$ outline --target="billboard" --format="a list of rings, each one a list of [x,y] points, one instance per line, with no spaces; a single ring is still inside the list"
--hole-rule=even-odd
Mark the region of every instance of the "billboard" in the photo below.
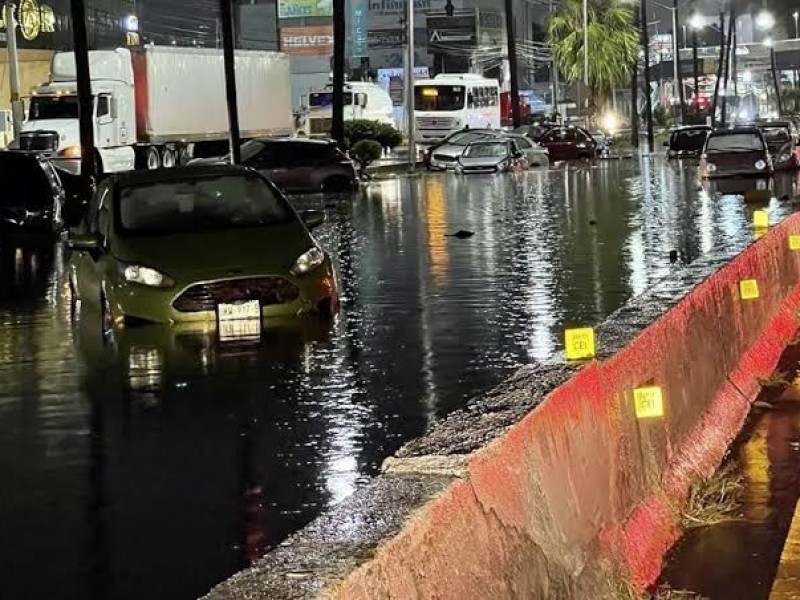
[[[333,52],[333,29],[332,25],[326,25],[322,26],[294,27],[283,27],[280,29],[281,41],[281,50],[286,53],[292,55],[331,55]]]
[[[332,0],[278,0],[278,16],[282,19],[289,18],[312,17],[329,17],[333,15],[332,6]]]

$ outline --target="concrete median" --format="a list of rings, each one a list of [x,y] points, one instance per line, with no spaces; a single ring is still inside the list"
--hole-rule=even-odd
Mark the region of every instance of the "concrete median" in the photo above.
[[[510,382],[434,427],[426,437],[408,444],[389,464],[388,472],[250,569],[214,589],[207,598],[384,598],[413,599],[612,598],[624,587],[641,589],[657,579],[664,554],[679,536],[678,511],[695,480],[714,471],[742,425],[759,388],[758,378],[767,377],[798,328],[797,308],[800,304],[800,252],[790,250],[789,235],[800,234],[800,215],[794,215],[738,256],[711,256],[682,270],[631,302],[598,328],[601,358],[583,366],[545,365],[523,369]],[[665,403],[663,416],[639,419],[634,408],[634,389],[659,386]],[[757,280],[759,297],[744,301],[739,287],[742,280]],[[386,519],[386,502],[392,505],[391,518]]]

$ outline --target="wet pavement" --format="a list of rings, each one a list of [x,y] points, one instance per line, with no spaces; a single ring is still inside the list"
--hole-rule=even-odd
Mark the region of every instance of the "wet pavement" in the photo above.
[[[784,543],[790,527],[800,493],[800,380],[797,375],[800,347],[794,345],[783,355],[777,369],[784,377],[795,378],[792,387],[787,390],[766,388],[757,400],[755,409],[728,459],[742,476],[743,488],[740,511],[735,520],[689,530],[669,553],[660,582],[676,590],[688,590],[710,600],[768,600],[777,571]]]
[[[536,170],[517,175],[465,178],[445,173],[375,181],[354,197],[295,199],[297,208],[324,208],[330,218],[317,237],[333,256],[339,275],[343,310],[333,329],[313,320],[265,333],[258,342],[219,343],[212,332],[204,334],[165,327],[126,329],[103,341],[98,314],[72,309],[63,276],[63,248],[0,248],[0,529],[0,575],[8,598],[190,600],[249,563],[328,507],[346,497],[399,446],[469,398],[498,384],[521,365],[546,360],[559,351],[564,326],[594,324],[671,271],[670,250],[686,263],[711,250],[736,250],[752,241],[752,207],[736,196],[717,197],[699,188],[693,167],[645,159]],[[795,208],[792,201],[769,201],[774,221]],[[794,195],[796,180],[779,179],[774,196]],[[475,232],[466,239],[448,236],[460,230]]]

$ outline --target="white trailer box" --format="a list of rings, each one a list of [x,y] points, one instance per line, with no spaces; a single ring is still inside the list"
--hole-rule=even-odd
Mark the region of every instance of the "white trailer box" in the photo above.
[[[228,134],[228,117],[222,52],[213,49],[159,47],[148,47],[132,56],[136,96],[137,137],[140,142],[161,143],[180,140],[186,142],[225,138]],[[289,57],[283,53],[252,51],[237,51],[235,61],[240,130],[242,139],[259,136],[291,135],[293,131]]]

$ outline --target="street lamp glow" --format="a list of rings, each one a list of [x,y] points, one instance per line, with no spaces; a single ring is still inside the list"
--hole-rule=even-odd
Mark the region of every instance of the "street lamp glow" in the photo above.
[[[770,12],[766,10],[762,10],[756,17],[756,23],[757,27],[763,30],[769,30],[773,28],[775,24],[775,20],[774,16]]]
[[[704,20],[703,16],[698,13],[695,13],[690,17],[689,22],[690,27],[695,30],[699,30],[703,28],[704,24]]]
[[[773,42],[772,38],[768,37],[769,38],[765,38],[763,42],[764,46],[771,47],[773,46]]]
[[[796,20],[799,16],[800,18],[800,12],[796,11],[792,13],[792,15]]]

